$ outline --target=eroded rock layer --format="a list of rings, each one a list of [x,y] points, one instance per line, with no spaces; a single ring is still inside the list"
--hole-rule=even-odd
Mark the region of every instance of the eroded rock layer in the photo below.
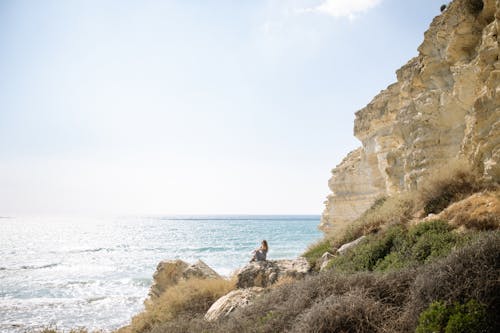
[[[433,20],[418,50],[419,54],[397,71],[397,81],[379,94],[364,108],[356,113],[354,134],[362,143],[362,147],[352,152],[333,170],[329,184],[332,194],[328,196],[322,218],[320,228],[326,231],[340,228],[351,222],[370,206],[377,197],[406,190],[417,189],[427,174],[453,158],[459,157],[468,160],[484,177],[498,181],[500,177],[500,71],[498,34],[500,30],[500,0],[454,0],[444,12]]]

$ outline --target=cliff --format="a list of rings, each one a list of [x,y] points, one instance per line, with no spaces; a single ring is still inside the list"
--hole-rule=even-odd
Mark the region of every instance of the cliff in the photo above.
[[[394,194],[402,191],[418,189],[428,174],[449,160],[457,157],[469,161],[472,166],[487,179],[495,181],[500,180],[500,71],[498,33],[500,29],[500,0],[454,0],[431,24],[418,51],[418,55],[397,71],[397,81],[381,92],[364,108],[355,113],[354,135],[362,142],[362,147],[352,152],[333,170],[329,185],[332,192],[327,199],[320,226],[323,231],[336,230],[351,222],[372,205],[377,197]]]

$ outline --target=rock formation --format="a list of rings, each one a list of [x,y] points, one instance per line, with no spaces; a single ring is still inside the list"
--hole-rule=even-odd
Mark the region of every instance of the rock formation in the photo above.
[[[428,174],[449,160],[458,157],[467,161],[487,179],[497,182],[500,178],[500,69],[498,35],[500,31],[500,0],[454,0],[431,24],[418,50],[419,54],[397,71],[397,81],[379,94],[364,108],[356,113],[354,134],[362,143],[362,147],[352,152],[333,170],[329,184],[332,194],[328,196],[320,227],[323,231],[336,230],[353,221],[372,204],[377,197],[394,194],[401,191],[417,189]]]
[[[293,260],[273,260],[252,262],[243,267],[236,273],[237,281],[237,288],[263,287],[267,287],[273,284],[283,277],[300,278],[304,277],[309,272],[311,267],[305,258],[301,257]]]
[[[190,265],[181,260],[167,260],[159,263],[153,277],[153,283],[149,292],[149,301],[153,301],[159,297],[167,288],[176,284],[182,280],[186,280],[192,277],[201,278],[221,278],[218,273],[217,273],[205,263],[199,259],[195,264]]]
[[[250,288],[233,290],[224,296],[220,298],[214,303],[212,305],[207,312],[204,317],[205,320],[210,321],[214,321],[219,319],[228,315],[238,308],[242,308],[250,304],[258,295],[262,293],[265,289],[258,287],[254,287]]]

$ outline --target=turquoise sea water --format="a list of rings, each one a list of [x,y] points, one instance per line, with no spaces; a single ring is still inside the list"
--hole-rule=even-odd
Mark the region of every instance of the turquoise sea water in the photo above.
[[[37,328],[52,325],[62,329],[80,327],[110,330],[127,324],[132,316],[141,310],[152,280],[152,275],[159,261],[178,258],[191,263],[201,259],[222,275],[229,276],[234,270],[248,262],[252,250],[259,246],[262,239],[267,239],[270,248],[268,259],[292,258],[301,254],[307,246],[321,237],[321,233],[317,230],[320,216],[185,216],[181,217],[134,217],[107,219],[17,218],[0,218],[0,332],[22,332],[29,328]]]

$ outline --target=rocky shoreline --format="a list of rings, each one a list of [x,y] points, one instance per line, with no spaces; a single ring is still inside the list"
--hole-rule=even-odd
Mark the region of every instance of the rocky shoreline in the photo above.
[[[230,277],[223,277],[200,259],[191,265],[180,259],[174,260],[166,260],[159,263],[153,276],[153,281],[148,294],[148,298],[144,301],[145,305],[151,308],[155,307],[161,295],[169,288],[174,288],[180,283],[191,279],[212,280],[226,280],[234,284],[234,289],[217,299],[210,307],[204,316],[205,321],[215,321],[227,316],[237,309],[247,307],[258,297],[264,294],[274,287],[299,280],[318,271],[323,271],[334,257],[344,255],[350,250],[363,241],[367,237],[363,236],[353,241],[345,244],[333,253],[328,251],[323,254],[314,267],[310,263],[304,256],[293,259],[267,260],[250,262],[234,272]],[[129,327],[127,326],[117,331],[125,333]]]
[[[296,280],[301,279],[311,272],[312,268],[306,259],[302,257],[294,259],[271,260],[251,262],[239,269],[230,277],[225,280],[235,281],[235,289],[220,298],[210,307],[205,316],[205,320],[212,321],[228,315],[236,309],[247,306],[251,301],[271,287],[284,281]],[[167,260],[159,263],[153,277],[153,282],[150,288],[149,297],[144,302],[154,307],[155,303],[163,292],[169,288],[174,287],[180,282],[195,278],[200,279],[218,280],[225,279],[216,272],[200,259],[193,264],[189,264],[181,260]]]

